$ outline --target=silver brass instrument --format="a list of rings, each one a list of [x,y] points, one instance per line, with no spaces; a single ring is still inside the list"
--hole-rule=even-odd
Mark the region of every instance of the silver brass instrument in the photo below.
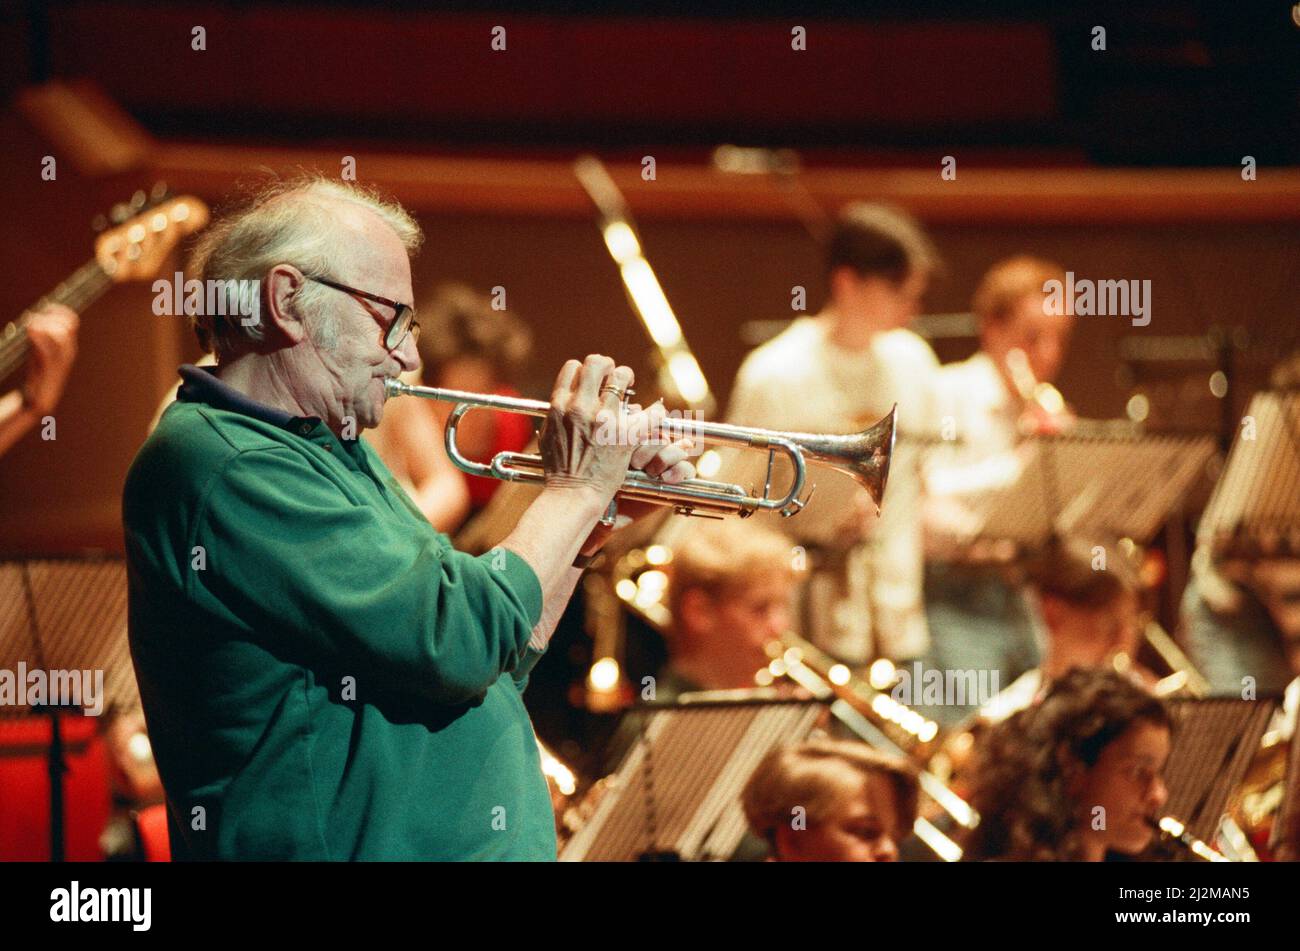
[[[1054,430],[1068,428],[1070,415],[1063,397],[1056,387],[1045,381],[1037,381],[1024,350],[1014,347],[1005,355],[1004,364],[1018,394],[1026,406],[1037,408],[1043,415],[1043,419],[1035,423],[1024,417],[1020,420],[1022,431],[1034,435],[1043,423],[1050,423]]]
[[[980,817],[966,801],[925,766],[939,727],[870,684],[793,632],[787,632],[765,648],[771,662],[756,672],[753,680],[760,690],[772,688],[780,677],[827,704],[829,714],[861,741],[878,750],[910,760],[919,768],[919,780],[927,805],[913,826],[919,838],[944,861],[958,861],[963,853],[958,843],[939,828],[948,824],[940,818],[945,813],[958,828],[974,828]],[[659,542],[644,548],[632,548],[620,554],[612,570],[614,600],[663,636],[672,626],[672,616],[666,600],[669,582],[666,571],[675,558],[671,548]],[[607,654],[600,663],[618,664],[613,657]],[[568,817],[580,819],[581,809]]]
[[[886,485],[895,435],[895,409],[872,426],[856,434],[828,435],[776,431],[688,419],[664,418],[659,429],[670,438],[688,437],[701,442],[765,450],[769,453],[766,478],[761,496],[753,494],[737,484],[691,478],[673,486],[631,469],[616,497],[670,506],[680,515],[747,516],[761,510],[792,516],[805,506],[806,461],[818,462],[847,474],[867,491],[879,510]],[[407,395],[455,403],[444,430],[446,450],[453,463],[465,473],[507,481],[541,483],[545,478],[540,455],[501,451],[487,464],[466,458],[455,443],[458,423],[473,408],[494,409],[540,417],[547,416],[551,405],[543,401],[413,385],[391,378],[385,380],[386,396]],[[788,456],[793,472],[788,490],[778,498],[771,495],[771,479],[777,451]],[[605,519],[612,521],[614,504]]]

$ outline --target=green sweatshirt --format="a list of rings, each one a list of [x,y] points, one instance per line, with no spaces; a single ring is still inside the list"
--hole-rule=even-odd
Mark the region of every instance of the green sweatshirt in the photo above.
[[[250,401],[206,370],[186,366],[181,391],[137,456],[126,479],[123,508],[128,563],[130,641],[151,739],[168,800],[173,856],[178,859],[493,859],[552,860],[556,853],[553,817],[535,739],[520,695],[539,653],[526,646],[543,609],[540,583],[529,565],[503,548],[478,558],[457,552],[421,515],[365,441],[339,441],[319,419],[296,417]]]

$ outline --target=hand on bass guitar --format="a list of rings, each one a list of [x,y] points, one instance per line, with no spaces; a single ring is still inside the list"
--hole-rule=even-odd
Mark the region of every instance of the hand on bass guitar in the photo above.
[[[77,353],[78,314],[63,305],[49,304],[31,313],[26,328],[28,365],[25,380],[21,387],[0,397],[0,454],[4,453],[36,423],[55,409],[67,383]]]

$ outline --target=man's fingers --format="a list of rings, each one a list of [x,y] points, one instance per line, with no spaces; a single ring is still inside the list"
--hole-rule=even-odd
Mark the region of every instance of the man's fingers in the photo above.
[[[46,327],[38,328],[31,326],[28,335],[33,351],[42,362],[53,362],[65,357],[69,362],[76,355],[76,338],[70,327]]]
[[[626,431],[628,438],[636,443],[636,447],[631,456],[629,464],[632,469],[644,469],[664,445],[671,441],[660,432],[660,425],[667,412],[661,400],[644,410],[637,409],[629,413],[627,418]]]
[[[624,396],[631,387],[634,379],[633,371],[629,367],[620,365],[614,368],[600,388],[600,408],[601,412],[616,413],[620,412]],[[632,418],[630,411],[628,418]]]
[[[654,458],[665,445],[663,441],[655,440],[643,442],[633,452],[629,464],[630,468],[644,471]]]
[[[673,469],[686,461],[689,455],[687,447],[681,443],[677,442],[658,447],[642,468],[646,474],[655,477],[661,477],[669,470]],[[693,473],[693,465],[690,469]]]
[[[552,391],[552,405],[566,406],[571,395],[580,370],[582,369],[582,365],[579,361],[571,359],[565,362],[558,375]]]
[[[584,407],[593,417],[600,402],[599,388],[615,368],[614,360],[606,356],[597,354],[589,354],[583,362],[575,393],[576,406]]]
[[[661,423],[667,417],[668,412],[661,398],[653,404],[645,411],[647,415],[649,424],[649,432],[652,434],[657,434]]]
[[[671,484],[679,484],[684,481],[695,477],[696,471],[693,463],[686,461],[680,461],[663,472],[660,478],[666,483]]]

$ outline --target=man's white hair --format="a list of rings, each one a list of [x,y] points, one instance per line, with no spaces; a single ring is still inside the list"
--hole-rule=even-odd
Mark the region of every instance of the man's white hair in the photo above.
[[[368,188],[311,174],[275,182],[256,191],[239,210],[223,216],[203,233],[191,254],[189,272],[208,288],[210,281],[256,281],[261,296],[265,276],[276,264],[292,264],[307,275],[326,276],[334,272],[340,250],[336,203],[349,203],[374,213],[396,233],[410,256],[418,250],[423,238],[419,225],[401,205]],[[228,316],[203,312],[191,317],[201,344],[222,358],[240,352],[265,336],[262,321],[247,321],[237,312]],[[337,327],[322,304],[330,288],[308,281],[294,297],[294,309],[320,344],[332,347]],[[258,302],[264,311],[266,301],[263,295]]]

